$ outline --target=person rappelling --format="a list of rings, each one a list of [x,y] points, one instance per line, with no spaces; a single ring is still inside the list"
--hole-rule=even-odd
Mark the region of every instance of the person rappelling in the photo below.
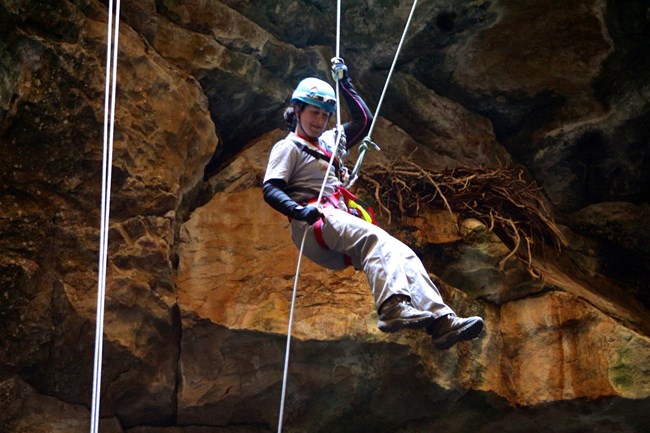
[[[461,318],[447,305],[419,259],[412,249],[375,224],[372,215],[343,187],[346,174],[340,155],[359,143],[370,128],[373,116],[353,85],[348,69],[342,59],[335,57],[332,61],[332,73],[350,111],[351,120],[338,128],[327,129],[332,114],[336,112],[337,96],[332,86],[321,79],[310,77],[300,81],[291,96],[291,106],[285,110],[284,117],[290,132],[286,137],[275,143],[271,151],[263,183],[263,198],[270,206],[289,218],[292,241],[310,260],[328,269],[341,270],[350,265],[364,272],[368,280],[378,316],[378,329],[390,333],[406,328],[423,329],[432,337],[434,347],[443,350],[451,347],[458,342],[477,338],[483,329],[483,319],[477,316]]]

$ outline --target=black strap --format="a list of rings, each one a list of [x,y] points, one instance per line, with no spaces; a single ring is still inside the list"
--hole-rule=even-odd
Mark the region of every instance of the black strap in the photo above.
[[[320,159],[329,163],[331,156],[327,156],[326,154],[310,148],[297,140],[292,139],[290,140],[304,152],[313,157],[317,159]],[[336,175],[339,179],[341,171],[339,161],[335,156],[333,163]]]

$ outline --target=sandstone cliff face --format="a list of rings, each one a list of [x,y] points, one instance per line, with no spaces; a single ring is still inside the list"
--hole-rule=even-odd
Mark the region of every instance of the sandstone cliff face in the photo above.
[[[367,164],[409,154],[427,169],[521,164],[543,189],[569,242],[559,256],[535,257],[543,279],[533,278],[516,259],[498,267],[509,252],[501,240],[476,221],[463,220],[460,232],[446,211],[424,210],[415,218],[381,223],[417,250],[450,304],[458,313],[483,315],[487,328],[482,338],[439,353],[423,332],[407,331],[389,335],[380,333],[365,276],[350,269],[336,274],[304,261],[300,271],[284,431],[345,432],[579,432],[644,432],[650,430],[650,332],[648,166],[650,106],[650,6],[643,0],[624,2],[598,0],[507,2],[434,0],[419,5],[373,135],[384,151],[368,155]],[[289,240],[286,220],[262,202],[260,186],[271,144],[283,136],[281,112],[293,87],[304,75],[325,75],[335,42],[335,2],[282,0],[274,2],[147,0],[122,4],[102,388],[102,433],[252,433],[276,431],[287,323],[297,252]],[[90,0],[65,1],[47,5],[26,1],[0,1],[0,326],[0,432],[88,431],[96,305],[102,147],[106,4]],[[343,1],[342,54],[370,108],[375,108],[411,3]]]

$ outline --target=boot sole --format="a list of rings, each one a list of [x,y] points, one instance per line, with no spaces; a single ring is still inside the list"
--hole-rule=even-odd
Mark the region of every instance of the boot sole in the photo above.
[[[404,319],[400,318],[387,321],[378,320],[378,327],[382,332],[389,333],[395,332],[399,330],[407,328],[410,329],[418,329],[425,328],[429,326],[437,319],[433,316],[424,317],[415,319]]]
[[[434,347],[440,350],[444,350],[448,349],[458,342],[462,341],[471,340],[477,338],[483,329],[483,322],[481,319],[477,319],[468,323],[464,326],[456,330],[450,332],[440,337],[433,339]]]

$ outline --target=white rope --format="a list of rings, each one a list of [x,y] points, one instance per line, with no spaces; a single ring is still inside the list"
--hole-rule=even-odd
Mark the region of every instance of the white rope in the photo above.
[[[278,425],[277,433],[282,432],[286,394],[289,360],[292,327],[299,275],[306,237],[310,226],[306,226],[304,231],[300,247],[294,281],[287,334],[281,396]],[[328,165],[319,193],[316,203],[320,210],[322,207],[321,202],[330,172],[339,147],[342,134],[342,130],[340,114],[340,103],[338,79],[338,74],[335,85],[336,91],[336,104],[337,122],[336,127],[337,131],[336,138],[335,147],[331,153],[330,159]],[[341,0],[337,0],[337,27],[336,50],[336,57],[339,58],[340,36],[340,32]]]
[[[359,149],[359,156],[350,176],[350,181],[347,187],[351,187],[357,179],[359,171],[369,144],[379,150],[379,147],[371,140],[371,136],[378,118],[380,109],[382,104],[391,78],[395,67],[404,41],[417,5],[417,0],[414,0],[411,10],[406,23],[391,66],[387,77],[370,127],[367,135]]]
[[[372,134],[376,121],[377,121],[379,112],[383,101],[391,78],[397,62],[402,46],[409,28],[415,10],[417,5],[417,0],[414,0],[411,10],[404,29],[399,43],[388,75],[376,110],[368,133],[369,138]]]
[[[118,48],[120,0],[116,0],[115,13],[115,23],[113,27],[113,0],[109,0],[108,13],[106,65],[104,119],[103,154],[100,238],[98,272],[98,284],[95,347],[90,432],[97,433],[99,426],[103,341],[104,309],[106,286],[106,274],[109,224],[110,212],[110,189],[112,173],[112,160],[114,133],[116,81]]]
[[[308,228],[306,228],[303,235],[300,247],[294,281],[292,297],[289,318],[285,355],[284,369],[283,376],[280,407],[279,414],[278,428],[277,432],[281,433],[282,431],[284,412],[288,371],[291,336],[296,295],[297,289],[298,279],[305,242]]]

